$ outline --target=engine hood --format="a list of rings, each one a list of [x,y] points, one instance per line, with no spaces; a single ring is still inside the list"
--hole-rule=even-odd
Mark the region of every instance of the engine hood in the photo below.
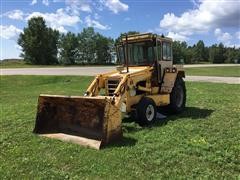
[[[116,76],[120,77],[118,76],[122,77],[129,74],[129,75],[144,71],[147,71],[152,69],[152,67],[148,66],[140,66],[136,67],[129,67],[129,71],[127,73],[127,69],[125,67],[124,70],[120,72],[121,71],[117,71],[117,70],[113,72],[108,75],[110,77],[116,77]]]

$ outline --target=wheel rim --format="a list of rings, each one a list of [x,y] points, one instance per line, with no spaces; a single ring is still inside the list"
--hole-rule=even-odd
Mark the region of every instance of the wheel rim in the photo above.
[[[183,90],[180,86],[179,88],[178,86],[177,91],[175,99],[176,97],[176,103],[177,107],[181,107],[183,103]]]
[[[154,110],[155,112],[153,105],[149,104],[146,109],[146,117],[148,121],[152,121],[154,117],[154,112],[155,114]]]

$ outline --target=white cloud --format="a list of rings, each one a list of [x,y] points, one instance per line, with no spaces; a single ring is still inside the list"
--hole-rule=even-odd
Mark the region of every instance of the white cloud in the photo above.
[[[231,35],[227,32],[221,32],[223,31],[219,28],[217,28],[216,30],[215,28],[214,34],[219,42],[221,42],[225,45],[230,45],[231,43],[231,39],[233,38],[232,35]]]
[[[82,0],[65,0],[65,5],[66,3],[67,7],[66,9],[71,13],[75,15],[80,15],[81,10],[82,12],[86,12],[91,13],[92,11],[91,4],[90,6],[90,1]]]
[[[12,25],[7,26],[1,25],[0,26],[0,37],[6,39],[11,39],[15,40],[22,31],[23,30],[19,29],[16,27]]]
[[[22,47],[20,45],[16,44],[14,46],[17,50],[22,51]]]
[[[151,29],[153,28],[150,28],[145,32],[150,33],[163,34],[163,32],[164,30],[158,27],[156,28]]]
[[[84,12],[91,13],[95,11],[93,10],[103,11],[105,7],[111,11],[116,14],[122,11],[127,11],[129,7],[128,5],[124,3],[119,0],[53,0],[53,2],[65,2],[66,6],[67,6],[66,8],[71,14],[78,15],[81,13],[79,12]]]
[[[110,27],[106,25],[103,25],[99,22],[95,20],[91,19],[91,17],[90,16],[86,16],[85,18],[85,22],[88,27],[92,27],[102,30],[106,30],[110,29]]]
[[[194,9],[195,8],[199,7],[199,1],[197,0],[190,0],[190,2],[194,5]]]
[[[32,0],[31,5],[35,5],[37,2],[37,0]]]
[[[197,33],[202,33],[207,32],[218,27],[239,27],[239,23],[240,13],[239,9],[240,5],[240,1],[217,0],[200,0],[198,8],[191,10],[189,10],[178,16],[172,13],[165,14],[163,18],[160,22],[160,27],[172,32],[179,33],[183,35],[191,35]]]
[[[240,31],[239,31],[235,33],[236,38],[239,40],[240,40]]]
[[[100,15],[97,13],[95,13],[94,16],[94,18],[98,20],[99,18],[100,20]]]
[[[80,11],[88,12],[92,12],[91,8],[89,4],[83,4],[79,7]]]
[[[60,32],[60,33],[64,33],[64,34],[68,32],[64,27],[65,26],[61,26],[54,28]]]
[[[128,5],[123,3],[119,0],[103,0],[102,3],[110,10],[114,13],[117,14],[119,12],[123,11],[127,11],[129,7]]]
[[[24,13],[20,10],[14,10],[6,12],[3,16],[6,16],[11,19],[18,20],[23,20]]]
[[[81,21],[79,17],[75,15],[71,15],[67,14],[65,10],[63,9],[59,9],[55,12],[57,13],[46,13],[34,12],[27,16],[26,20],[28,20],[32,18],[33,17],[39,17],[39,16],[44,18],[47,24],[51,27],[60,31],[61,32],[65,33],[67,30],[63,27],[66,26],[73,27],[77,25]]]
[[[49,6],[49,1],[47,0],[42,0],[42,3],[47,6]]]
[[[230,47],[240,48],[240,44],[239,41],[234,42],[233,37],[234,39],[233,35],[229,34],[231,33],[225,32],[221,32],[223,31],[219,28],[217,28],[216,30],[215,28],[214,34],[217,39],[217,41],[222,42],[225,46]],[[235,34],[237,39],[240,39],[240,32],[236,32]]]
[[[169,37],[176,41],[185,41],[189,39],[185,36],[178,33],[170,32],[167,34],[167,37]]]

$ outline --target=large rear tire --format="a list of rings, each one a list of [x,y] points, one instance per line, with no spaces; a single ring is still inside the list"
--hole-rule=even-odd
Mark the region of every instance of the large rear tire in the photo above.
[[[147,126],[155,122],[156,118],[157,110],[155,102],[150,98],[145,97],[141,99],[141,100],[138,104],[136,110],[136,120],[139,125],[143,126]]]
[[[167,113],[172,114],[176,114],[180,113],[185,109],[186,101],[186,90],[185,83],[183,79],[183,78],[178,76],[176,79],[174,86],[170,95],[170,104],[168,106],[164,107],[164,111],[165,109]]]

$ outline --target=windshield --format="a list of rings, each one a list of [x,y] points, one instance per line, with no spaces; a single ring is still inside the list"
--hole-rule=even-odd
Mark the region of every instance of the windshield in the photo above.
[[[137,43],[129,43],[128,46],[128,64],[131,65],[150,65],[154,63],[155,55],[155,49],[152,42],[141,42]],[[124,59],[124,50],[123,46],[119,46],[118,49],[118,60],[120,64],[125,64]]]

